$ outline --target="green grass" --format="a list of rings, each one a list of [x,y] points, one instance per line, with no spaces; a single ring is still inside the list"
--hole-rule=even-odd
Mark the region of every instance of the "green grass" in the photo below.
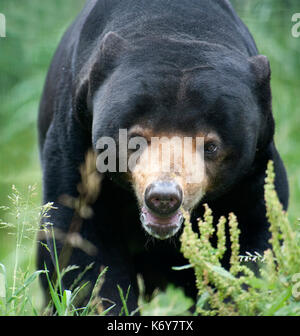
[[[36,124],[38,106],[43,84],[51,58],[64,30],[77,14],[84,3],[84,0],[51,0],[46,1],[32,0],[1,0],[0,12],[6,14],[7,24],[7,38],[0,40],[0,99],[1,103],[0,114],[0,205],[11,205],[8,195],[12,195],[12,185],[15,185],[26,201],[28,194],[28,185],[36,185],[35,196],[31,198],[26,210],[28,218],[39,210],[41,199],[41,175],[38,152]],[[287,168],[290,185],[290,196],[289,219],[292,224],[299,218],[300,184],[299,146],[300,142],[300,100],[299,96],[300,78],[300,40],[291,36],[292,23],[291,18],[292,14],[300,11],[298,1],[268,0],[249,0],[241,1],[235,0],[234,2],[240,15],[251,31],[257,43],[260,53],[267,55],[270,60],[272,71],[273,110],[276,123],[276,144]],[[40,313],[39,308],[42,304],[40,291],[35,272],[35,237],[26,230],[32,226],[33,221],[23,227],[26,233],[19,236],[21,228],[5,227],[0,230],[0,264],[5,265],[5,272],[1,265],[1,285],[5,273],[6,287],[0,286],[0,295],[4,290],[7,298],[12,298],[6,310],[7,314],[31,314]],[[168,305],[176,310],[176,297],[181,298],[180,290],[170,287],[166,293],[162,293],[151,303],[142,302],[145,314],[172,314],[174,310],[168,310]],[[0,217],[5,222],[11,222],[16,226],[18,222],[5,210],[0,208]],[[16,298],[15,294],[21,287],[23,288]],[[22,303],[23,297],[27,297],[26,304]],[[22,238],[22,245],[18,244],[18,239]],[[26,284],[24,289],[21,284]],[[13,303],[14,309],[10,308]]]
[[[24,315],[31,314],[36,315],[42,303],[39,301],[40,295],[37,296],[32,294],[37,292],[37,281],[38,276],[44,270],[35,270],[35,250],[32,242],[36,242],[36,234],[38,230],[38,224],[41,219],[42,209],[47,207],[37,207],[32,201],[36,195],[35,188],[30,186],[25,194],[21,195],[14,185],[9,196],[10,201],[9,206],[1,207],[2,212],[6,213],[6,221],[0,220],[0,229],[6,232],[8,240],[13,248],[8,257],[0,262],[0,315]]]

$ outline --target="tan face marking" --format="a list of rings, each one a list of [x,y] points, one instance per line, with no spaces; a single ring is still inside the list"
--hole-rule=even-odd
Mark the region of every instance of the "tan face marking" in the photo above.
[[[129,132],[129,137],[134,136],[139,136],[145,138],[147,143],[147,147],[140,155],[132,172],[132,181],[139,204],[143,207],[145,190],[151,183],[161,180],[171,180],[177,183],[181,188],[183,192],[183,206],[186,210],[190,210],[197,205],[204,195],[209,183],[204,162],[203,147],[204,141],[219,141],[218,136],[212,133],[208,134],[198,134],[199,141],[195,138],[188,138],[186,135],[174,133],[155,133],[150,129],[139,126],[134,126]]]

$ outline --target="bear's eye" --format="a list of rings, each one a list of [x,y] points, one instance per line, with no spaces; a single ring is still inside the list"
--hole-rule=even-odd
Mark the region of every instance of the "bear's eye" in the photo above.
[[[212,154],[216,153],[216,152],[218,148],[218,147],[215,143],[211,142],[209,142],[205,144],[204,149],[205,154],[211,155]]]

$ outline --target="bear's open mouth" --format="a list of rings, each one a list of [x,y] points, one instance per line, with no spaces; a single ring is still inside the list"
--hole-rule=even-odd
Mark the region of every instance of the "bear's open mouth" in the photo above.
[[[158,216],[145,207],[142,207],[141,212],[140,219],[145,230],[151,235],[158,239],[162,240],[167,239],[173,236],[178,232],[181,227],[183,220],[183,216],[180,210],[176,211],[173,215],[162,217]]]

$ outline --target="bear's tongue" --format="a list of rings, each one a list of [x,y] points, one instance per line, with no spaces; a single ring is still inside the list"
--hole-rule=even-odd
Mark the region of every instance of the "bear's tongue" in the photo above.
[[[149,234],[159,239],[166,239],[176,234],[180,228],[183,221],[183,217],[180,211],[176,211],[173,215],[166,217],[161,217],[157,216],[148,210],[147,208],[143,207],[141,211],[141,221],[144,228]]]
[[[156,215],[144,207],[143,209],[142,207],[142,214],[144,215],[144,219],[146,223],[146,224],[155,225],[160,225],[164,226],[165,225],[169,226],[173,225],[177,225],[179,221],[182,216],[180,211],[175,212],[174,214],[170,216],[162,217]]]

